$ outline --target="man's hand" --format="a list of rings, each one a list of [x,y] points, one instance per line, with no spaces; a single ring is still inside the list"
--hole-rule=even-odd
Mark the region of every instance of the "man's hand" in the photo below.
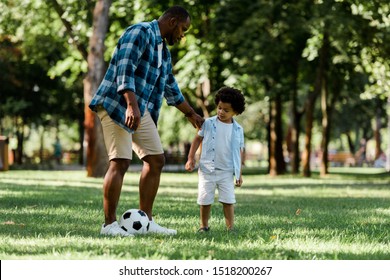
[[[125,98],[127,105],[127,107],[125,115],[125,125],[134,131],[136,131],[140,124],[141,118],[141,116],[136,97],[134,93],[134,92],[129,91],[127,90],[123,92],[123,97]]]
[[[189,120],[194,127],[195,128],[200,129],[204,121],[204,119],[199,115],[193,111],[185,115]]]
[[[204,119],[194,111],[194,109],[189,105],[187,101],[183,101],[182,103],[176,106],[180,111],[184,113],[185,117],[189,120],[194,127],[195,128],[200,129],[204,121]]]
[[[139,108],[137,103],[133,104],[135,105],[131,105],[127,107],[125,117],[125,125],[131,129],[135,131],[136,131],[139,126],[141,118],[141,116]]]

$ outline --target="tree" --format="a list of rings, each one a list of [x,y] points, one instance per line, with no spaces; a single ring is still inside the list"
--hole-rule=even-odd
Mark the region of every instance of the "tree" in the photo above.
[[[89,52],[82,42],[77,39],[79,34],[75,34],[74,28],[71,22],[64,17],[65,11],[57,0],[50,0],[51,4],[61,20],[66,29],[68,35],[84,60],[88,62],[88,70],[83,82],[84,88],[84,105],[85,103],[84,116],[85,139],[88,144],[86,154],[87,163],[86,161],[87,176],[94,177],[99,177],[104,175],[106,171],[108,159],[105,149],[100,123],[96,115],[90,110],[88,106],[102,79],[106,69],[106,65],[104,59],[105,43],[105,39],[109,24],[108,18],[111,1],[107,0],[98,0],[93,11],[93,23],[92,34],[89,41]]]
[[[119,0],[105,3],[112,8],[108,25],[108,10],[96,10],[100,1],[55,0],[45,1],[5,0],[0,3],[0,36],[9,35],[15,49],[20,49],[20,58],[10,56],[7,62],[0,61],[0,66],[7,70],[1,78],[11,80],[14,68],[23,69],[39,73],[49,73],[48,88],[39,84],[39,97],[46,96],[52,105],[42,109],[42,114],[34,120],[34,124],[47,119],[49,115],[79,120],[83,124],[85,115],[86,140],[91,143],[87,151],[89,164],[97,159],[106,161],[104,147],[94,147],[94,142],[102,143],[95,116],[87,107],[79,109],[88,104],[114,48],[117,40],[126,26],[139,21],[158,17],[165,8],[173,4],[180,4],[189,8],[192,16],[192,28],[187,36],[187,42],[171,49],[172,57],[177,79],[186,98],[199,112],[206,117],[214,111],[213,94],[222,85],[234,86],[244,90],[247,102],[247,111],[240,117],[244,125],[246,138],[265,141],[268,132],[271,174],[283,174],[286,170],[284,155],[287,149],[292,173],[298,173],[301,162],[304,176],[311,176],[310,164],[312,144],[312,131],[319,126],[322,130],[322,175],[327,173],[328,145],[334,145],[343,134],[347,135],[350,151],[355,153],[362,137],[367,139],[376,138],[378,155],[384,148],[378,131],[386,124],[384,105],[389,98],[390,69],[388,59],[390,52],[388,11],[390,4],[379,0],[363,1],[285,1],[243,0],[175,2],[170,0],[125,1]],[[171,123],[170,117],[180,120],[179,116],[167,116],[176,110],[163,110],[159,125],[161,136],[168,143],[178,143],[189,138],[186,132],[188,122],[181,120]],[[300,159],[299,140],[302,130],[305,135],[305,148]],[[32,94],[20,99],[17,106],[26,107]],[[8,95],[17,88],[18,84],[6,83],[1,88],[12,87],[7,89]],[[2,91],[0,108],[5,108],[4,95]],[[95,173],[91,170],[88,176],[100,176],[103,171]],[[20,60],[20,65],[8,63],[16,58]],[[68,105],[77,109],[65,111]],[[171,128],[165,136],[165,126]],[[88,44],[98,46],[89,49]],[[94,9],[96,20],[93,27]],[[96,17],[101,12],[106,16]],[[373,130],[372,123],[373,119],[376,124]]]
[[[101,176],[106,172],[108,160],[104,144],[102,140],[102,129],[99,121],[96,115],[90,110],[88,106],[101,81],[102,81],[106,68],[104,58],[104,43],[106,34],[108,27],[108,21],[109,9],[111,4],[111,0],[101,0],[96,3],[93,15],[93,32],[89,42],[88,67],[88,72],[86,77],[84,80],[84,87],[85,119],[86,139],[88,143],[87,154],[87,172],[88,176],[96,177]]]
[[[309,35],[306,23],[310,15],[310,1],[225,1],[218,12],[216,22],[216,30],[221,31],[220,40],[223,47],[220,52],[227,58],[227,64],[230,72],[239,75],[248,75],[252,81],[257,82],[257,87],[253,92],[249,92],[254,102],[263,98],[270,102],[269,118],[270,122],[267,126],[269,130],[269,155],[270,173],[275,175],[286,173],[286,168],[283,147],[284,136],[283,121],[283,104],[291,98],[293,100],[292,115],[294,119],[291,123],[291,133],[293,141],[291,141],[292,160],[294,164],[294,173],[298,169],[299,155],[299,123],[302,113],[298,108],[297,96],[299,89],[298,84],[300,77],[299,72],[302,53]],[[265,96],[260,96],[258,92],[264,92]]]
[[[362,92],[367,80],[361,79],[365,75],[361,70],[364,64],[372,65],[372,61],[364,63],[365,49],[377,48],[379,39],[383,34],[381,30],[375,27],[375,23],[381,17],[373,18],[377,10],[388,9],[388,4],[384,4],[377,1],[365,2],[357,5],[348,1],[329,1],[321,3],[314,4],[312,19],[309,24],[312,35],[304,52],[309,62],[309,70],[313,66],[317,67],[314,88],[308,96],[305,113],[306,117],[306,123],[305,148],[302,161],[304,176],[310,176],[311,130],[313,123],[315,100],[321,96],[322,122],[321,165],[320,174],[325,176],[328,172],[328,145],[331,139],[332,126],[332,115],[338,104],[347,98],[360,100],[358,93]],[[345,122],[346,111],[343,107],[343,122]]]
[[[7,128],[0,126],[0,134],[13,135],[17,138],[17,147],[15,153],[15,163],[22,164],[24,160],[24,141],[29,132],[28,127],[45,127],[49,125],[53,125],[59,118],[70,119],[72,115],[70,108],[73,108],[75,104],[71,97],[72,93],[65,90],[59,78],[51,79],[47,74],[46,61],[42,60],[38,63],[32,63],[25,58],[25,50],[22,48],[23,42],[19,42],[13,43],[10,37],[4,37],[0,42],[0,70],[4,73],[0,78],[0,123],[7,119],[11,121],[13,125]]]

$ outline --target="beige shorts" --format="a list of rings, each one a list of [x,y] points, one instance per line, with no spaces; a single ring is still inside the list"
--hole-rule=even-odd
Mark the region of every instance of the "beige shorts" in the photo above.
[[[132,134],[128,132],[113,121],[104,109],[99,109],[97,114],[101,122],[105,144],[109,159],[110,160],[118,158],[125,159],[132,159],[132,149],[140,159],[148,155],[155,155],[164,153],[158,131],[156,126],[147,110],[141,120],[139,128]]]

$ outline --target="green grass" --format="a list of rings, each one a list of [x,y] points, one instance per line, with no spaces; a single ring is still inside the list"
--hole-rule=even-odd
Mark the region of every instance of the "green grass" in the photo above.
[[[99,233],[102,222],[102,179],[86,178],[84,171],[16,171],[0,172],[0,259],[187,259],[204,260],[209,259],[230,260],[268,259],[277,260],[290,259],[305,260],[318,259],[322,260],[345,259],[390,259],[390,176],[373,169],[331,169],[332,174],[325,178],[319,178],[317,174],[310,178],[289,175],[273,178],[263,174],[257,175],[252,172],[244,176],[244,186],[237,190],[236,220],[237,234],[228,234],[225,229],[221,205],[217,203],[213,205],[210,225],[212,229],[209,233],[196,234],[199,223],[198,208],[196,204],[197,186],[197,173],[163,173],[161,184],[155,205],[155,220],[161,224],[178,230],[178,235],[172,237],[152,235],[138,236],[134,238],[119,238],[101,237]],[[119,214],[130,208],[136,208],[138,204],[138,173],[127,173],[118,211]]]

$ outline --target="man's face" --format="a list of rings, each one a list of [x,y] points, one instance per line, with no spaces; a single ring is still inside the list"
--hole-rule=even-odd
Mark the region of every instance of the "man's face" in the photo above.
[[[185,36],[185,32],[189,29],[191,22],[189,16],[186,21],[179,21],[176,19],[175,18],[172,22],[172,28],[166,39],[167,39],[168,45],[173,45],[178,42]]]

